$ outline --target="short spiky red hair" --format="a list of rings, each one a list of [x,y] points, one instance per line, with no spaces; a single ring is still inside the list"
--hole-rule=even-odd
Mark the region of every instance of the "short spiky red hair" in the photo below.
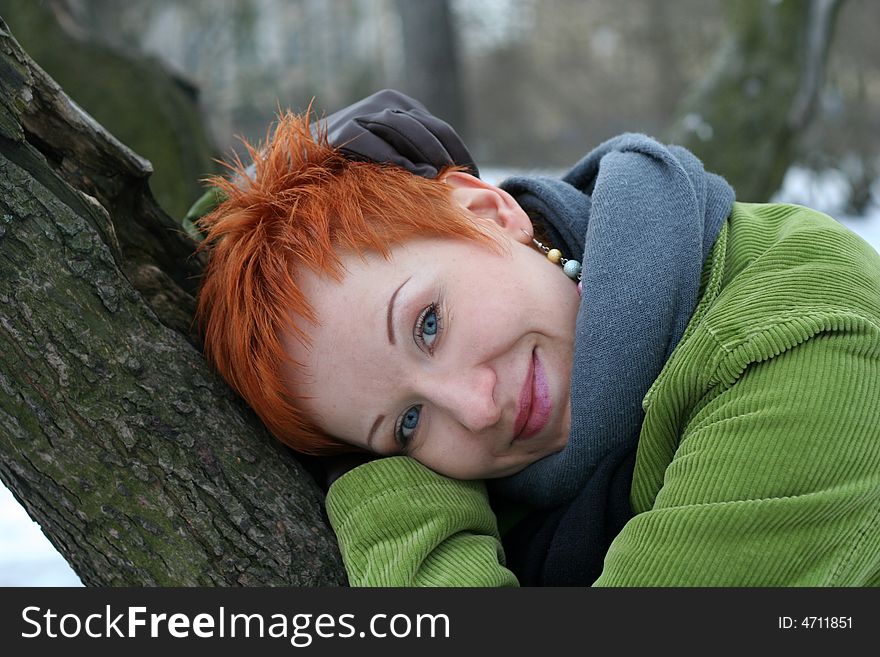
[[[451,236],[496,244],[491,228],[476,224],[451,197],[451,188],[440,179],[421,178],[395,166],[353,161],[331,146],[324,131],[313,137],[308,114],[298,115],[281,113],[274,132],[262,148],[246,147],[257,168],[251,180],[239,158],[231,165],[232,179],[214,178],[209,182],[221,190],[227,199],[197,223],[205,238],[198,249],[208,251],[209,259],[200,284],[196,314],[207,360],[250,405],[277,439],[299,451],[315,455],[356,449],[325,434],[296,406],[297,395],[281,374],[285,361],[302,370],[286,354],[280,337],[288,330],[308,345],[305,329],[292,322],[292,314],[312,322],[319,320],[298,286],[296,272],[304,267],[339,280],[345,276],[337,253],[375,251],[389,258],[391,247],[412,237]]]

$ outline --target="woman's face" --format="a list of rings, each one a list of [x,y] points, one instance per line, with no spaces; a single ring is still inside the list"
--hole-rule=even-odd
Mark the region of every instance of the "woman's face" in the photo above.
[[[474,221],[493,221],[502,228],[511,253],[496,253],[483,244],[453,239],[415,239],[393,248],[390,261],[379,255],[340,254],[347,274],[341,283],[306,271],[298,279],[318,318],[319,325],[303,324],[313,343],[309,350],[290,334],[283,336],[287,352],[306,368],[307,380],[294,385],[295,393],[311,397],[301,403],[326,433],[380,455],[407,454],[439,473],[461,479],[507,476],[566,446],[570,427],[569,393],[575,323],[580,299],[575,283],[531,245],[532,224],[507,193],[462,173],[447,177],[462,208],[480,214]]]

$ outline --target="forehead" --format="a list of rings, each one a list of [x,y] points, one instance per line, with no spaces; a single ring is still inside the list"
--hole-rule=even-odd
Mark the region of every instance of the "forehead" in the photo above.
[[[383,311],[391,294],[406,277],[416,274],[428,276],[460,268],[462,263],[472,261],[472,251],[482,248],[475,243],[449,238],[424,238],[407,241],[391,248],[389,258],[374,252],[363,253],[343,252],[338,254],[342,265],[343,277],[341,282],[308,269],[296,273],[296,281],[317,316],[322,327],[329,326],[337,315],[345,316],[343,312],[346,303],[355,303],[360,306],[381,304]]]
[[[308,270],[299,271],[295,277],[296,282],[316,317],[318,323],[313,323],[294,311],[289,312],[290,321],[308,336],[308,345],[298,339],[293,331],[284,332],[282,336],[285,348],[289,355],[304,364],[314,364],[315,360],[333,353],[327,346],[357,318],[368,321],[366,315],[374,314],[385,287],[389,285],[395,269],[394,260],[386,260],[380,255],[371,253],[360,256],[342,256],[343,280],[337,280],[327,275]]]
[[[363,254],[347,253],[339,254],[344,273],[341,281],[307,270],[297,272],[295,279],[313,310],[318,323],[314,325],[295,313],[289,313],[290,320],[308,336],[309,344],[300,341],[292,330],[282,332],[281,340],[287,354],[294,362],[282,365],[286,383],[297,397],[304,398],[298,403],[328,431],[332,429],[331,424],[358,411],[360,407],[381,404],[384,394],[381,382],[387,380],[392,347],[388,343],[387,315],[389,299],[402,282],[412,278],[395,302],[395,321],[402,310],[405,299],[426,280],[433,281],[459,274],[463,263],[476,261],[470,251],[479,245],[451,239],[420,239],[393,246],[389,259],[372,252]]]
[[[344,277],[341,281],[307,270],[296,273],[296,281],[319,321],[315,325],[293,311],[289,313],[289,319],[307,335],[309,344],[300,340],[292,330],[283,331],[280,338],[286,353],[293,362],[282,364],[282,370],[287,384],[298,397],[306,397],[298,403],[309,413],[321,419],[332,413],[337,413],[356,396],[361,399],[369,387],[367,383],[376,360],[381,359],[385,336],[387,304],[394,287],[405,271],[400,257],[385,258],[379,254],[370,253],[365,255],[347,254],[341,256]]]

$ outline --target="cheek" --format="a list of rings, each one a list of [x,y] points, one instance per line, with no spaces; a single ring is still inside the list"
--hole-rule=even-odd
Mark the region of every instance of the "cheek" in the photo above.
[[[462,479],[479,478],[493,459],[487,448],[489,444],[484,441],[481,445],[480,439],[462,432],[460,427],[444,422],[433,425],[431,434],[414,456],[419,461],[428,467],[446,476]]]
[[[535,251],[527,251],[514,260],[508,280],[516,294],[525,302],[536,307],[555,301],[564,293],[565,287],[570,281],[564,273],[561,267],[550,262],[541,254]]]
[[[569,325],[572,332],[582,296],[577,292],[577,283],[573,281],[558,267],[547,261],[546,266],[535,278],[538,286],[533,302],[535,312],[547,313],[550,321],[564,327]]]
[[[491,301],[476,305],[474,310],[470,311],[469,328],[468,332],[470,344],[474,347],[482,346],[498,348],[507,345],[519,338],[523,333],[532,331],[535,327],[533,308],[523,297],[519,296],[514,297],[498,294],[491,296]]]

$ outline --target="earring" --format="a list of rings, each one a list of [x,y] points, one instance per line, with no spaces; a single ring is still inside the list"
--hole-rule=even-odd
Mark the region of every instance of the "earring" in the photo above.
[[[564,258],[558,249],[547,247],[536,239],[532,237],[532,242],[539,250],[543,251],[550,262],[561,265],[565,274],[573,280],[581,281],[582,265],[576,260]]]

